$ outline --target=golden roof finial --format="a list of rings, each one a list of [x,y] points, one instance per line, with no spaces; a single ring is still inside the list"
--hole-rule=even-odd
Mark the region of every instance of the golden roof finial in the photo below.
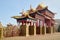
[[[22,11],[22,15],[26,16],[30,13],[24,11],[24,8]]]
[[[30,14],[27,12],[25,12],[24,15],[27,16]]]
[[[45,8],[46,6],[43,2],[39,4],[42,8]]]
[[[30,11],[31,9],[34,13],[36,10],[36,9],[31,7],[33,6],[31,4],[30,7]]]

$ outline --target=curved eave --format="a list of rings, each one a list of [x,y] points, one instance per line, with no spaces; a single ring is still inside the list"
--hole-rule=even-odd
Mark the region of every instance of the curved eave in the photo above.
[[[36,19],[30,16],[27,17],[31,19],[33,20],[37,20]]]
[[[48,9],[46,10],[48,11],[54,15],[56,13],[54,13]]]
[[[28,15],[26,16],[16,16],[10,17],[16,19],[28,18],[33,20],[37,20],[36,19]]]
[[[14,16],[10,18],[19,19],[24,18],[26,16]]]

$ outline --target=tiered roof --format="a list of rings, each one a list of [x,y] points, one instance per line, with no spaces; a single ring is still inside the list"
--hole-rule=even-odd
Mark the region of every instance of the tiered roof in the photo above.
[[[36,9],[32,8],[31,4],[30,6],[30,10],[26,11],[27,12],[23,11],[22,12],[22,16],[13,16],[12,18],[18,19],[21,18],[19,19],[26,17],[28,17],[33,19],[35,18],[32,18],[29,14],[36,12],[39,10],[43,10],[47,8],[47,6],[42,3],[38,5]],[[49,9],[48,11],[50,12]],[[51,13],[52,13],[52,12],[51,11]]]

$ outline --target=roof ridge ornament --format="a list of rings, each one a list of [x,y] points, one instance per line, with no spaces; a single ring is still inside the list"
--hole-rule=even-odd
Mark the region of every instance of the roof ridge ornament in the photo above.
[[[42,7],[42,8],[46,8],[46,6],[43,2],[38,5]]]
[[[25,17],[26,11],[25,13],[24,9],[22,9],[22,15],[24,15]]]
[[[36,10],[34,7],[33,9],[31,4],[30,7],[30,11],[35,12]]]
[[[22,11],[22,15],[25,16],[29,15],[29,12],[28,11],[24,11],[24,8]]]

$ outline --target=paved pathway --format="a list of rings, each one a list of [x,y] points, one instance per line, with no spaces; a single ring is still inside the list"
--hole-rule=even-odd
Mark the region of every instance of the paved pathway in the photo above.
[[[2,40],[60,40],[60,33],[54,33],[52,34],[40,35],[33,36],[23,37],[22,36],[18,37],[9,37],[1,39]]]

